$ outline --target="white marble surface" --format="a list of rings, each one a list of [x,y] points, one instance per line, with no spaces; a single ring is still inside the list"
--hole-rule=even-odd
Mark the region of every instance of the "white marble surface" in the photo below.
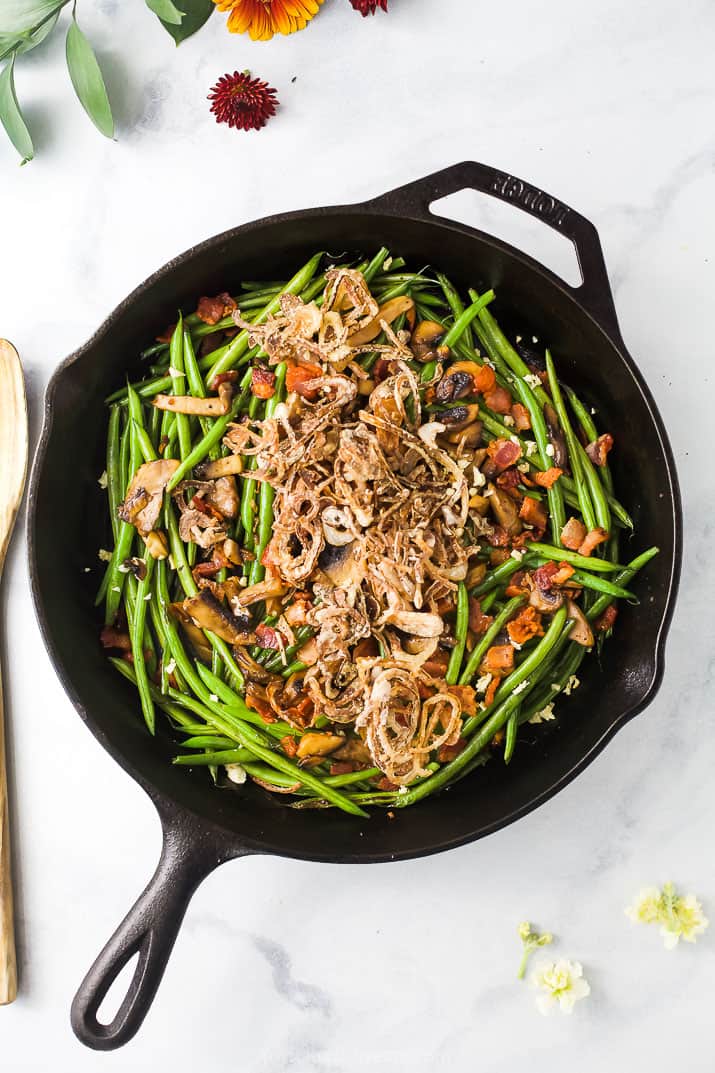
[[[462,158],[482,159],[543,186],[594,219],[603,239],[624,336],[648,378],[670,431],[684,491],[686,552],[682,591],[668,647],[666,681],[658,698],[575,783],[527,819],[486,840],[438,858],[371,868],[322,866],[266,858],[233,863],[216,872],[195,896],[156,1004],[136,1042],[107,1058],[83,1050],[70,1031],[67,1007],[83,973],[154,868],[160,831],[150,803],[84,730],[56,680],[38,635],[30,600],[22,532],[12,548],[4,609],[12,643],[6,672],[13,770],[22,996],[0,1013],[0,1062],[7,1073],[88,1070],[344,1073],[385,1070],[601,1073],[604,1068],[709,1073],[713,1069],[715,934],[671,954],[625,919],[622,908],[639,885],[671,878],[698,892],[715,918],[713,673],[712,556],[712,295],[715,290],[713,136],[715,12],[709,0],[650,0],[490,4],[467,0],[390,0],[391,15],[362,21],[343,0],[330,0],[306,32],[262,46],[226,35],[220,16],[178,51],[138,3],[79,3],[83,23],[99,47],[118,114],[118,142],[102,141],[71,97],[60,39],[21,63],[16,81],[36,133],[38,159],[22,170],[0,139],[2,234],[0,333],[16,341],[26,365],[35,434],[44,386],[53,369],[147,273],[192,243],[228,227],[277,210],[364,198]],[[583,960],[593,993],[570,1018],[541,1018],[528,991],[515,982],[516,924],[525,916],[559,933],[559,952]],[[260,135],[247,136],[213,125],[204,97],[217,75],[250,66],[280,89],[281,113]],[[513,229],[538,255],[546,246],[539,227]],[[461,201],[473,220],[492,220],[473,201]]]

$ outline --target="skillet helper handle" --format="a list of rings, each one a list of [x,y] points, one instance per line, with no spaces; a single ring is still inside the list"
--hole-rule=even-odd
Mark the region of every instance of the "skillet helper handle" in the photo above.
[[[2,681],[0,674],[0,1006],[12,1003],[17,995],[17,976],[13,913],[13,897],[11,871],[10,834],[8,808],[8,791],[6,771],[3,718],[3,704]]]
[[[97,1050],[114,1050],[132,1039],[142,1024],[151,1006],[162,978],[191,897],[204,878],[231,855],[220,851],[209,834],[205,839],[178,824],[165,826],[162,854],[154,876],[104,948],[85,977],[72,1003],[71,1018],[73,1030],[83,1044]],[[105,1025],[97,1019],[98,1010],[109,989],[123,968],[136,953],[138,960],[127,993],[112,1021]]]
[[[611,336],[620,339],[620,331],[598,232],[589,220],[552,195],[519,178],[478,162],[464,161],[390,192],[368,203],[372,207],[386,209],[401,216],[413,215],[426,220],[435,217],[430,208],[433,202],[464,189],[472,189],[511,204],[539,220],[572,241],[577,256],[583,282],[580,287],[571,287],[549,270],[542,269],[570,292]]]

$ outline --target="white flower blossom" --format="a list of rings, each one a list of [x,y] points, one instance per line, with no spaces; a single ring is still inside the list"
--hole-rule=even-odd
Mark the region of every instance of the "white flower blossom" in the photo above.
[[[642,890],[631,905],[626,908],[626,915],[635,922],[660,925],[660,933],[663,938],[666,949],[675,949],[681,937],[685,942],[694,943],[708,926],[709,922],[703,911],[702,906],[694,894],[678,895],[673,884],[668,882],[661,889],[650,887]]]
[[[530,979],[530,985],[540,992],[536,999],[537,1007],[542,1014],[547,1015],[558,1007],[562,1013],[571,1013],[576,1002],[590,995],[590,987],[583,975],[583,970],[580,963],[562,959],[557,962],[545,962],[536,968]]]

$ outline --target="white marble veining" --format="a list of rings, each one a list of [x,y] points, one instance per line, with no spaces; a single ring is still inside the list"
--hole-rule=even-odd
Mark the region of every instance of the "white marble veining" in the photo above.
[[[650,0],[489,4],[475,0],[390,0],[391,14],[362,21],[344,0],[329,0],[307,31],[265,46],[226,35],[220,15],[178,51],[139,3],[79,2],[80,18],[100,51],[118,117],[118,142],[103,142],[74,101],[64,70],[61,38],[21,61],[16,80],[36,136],[38,159],[22,170],[0,138],[2,233],[0,333],[14,341],[25,360],[35,434],[44,386],[53,369],[147,273],[199,239],[271,211],[365,198],[464,157],[488,161],[560,196],[594,220],[602,236],[624,337],[649,380],[672,437],[684,492],[686,553],[681,595],[668,646],[666,681],[654,705],[628,726],[580,778],[537,812],[496,836],[441,857],[387,866],[339,868],[263,858],[231,863],[210,877],[193,901],[156,1003],[138,1039],[122,1052],[104,1057],[82,1049],[68,1027],[68,1004],[86,968],[155,867],[160,831],[150,803],[84,730],[55,678],[40,641],[30,600],[22,532],[14,544],[5,591],[5,652],[17,846],[22,997],[0,1013],[0,1065],[10,1073],[81,1073],[86,1070],[273,1073],[474,1072],[641,1070],[712,1073],[715,934],[668,954],[654,935],[629,924],[622,909],[638,886],[671,878],[698,892],[715,919],[715,793],[713,555],[714,486],[711,463],[715,160],[715,11],[709,0]],[[559,934],[558,952],[582,960],[593,990],[570,1018],[542,1018],[514,975],[519,953],[515,925],[526,916]],[[204,95],[222,72],[249,66],[278,87],[282,110],[261,134],[245,136],[212,123]],[[543,248],[537,227],[527,235],[533,253]]]

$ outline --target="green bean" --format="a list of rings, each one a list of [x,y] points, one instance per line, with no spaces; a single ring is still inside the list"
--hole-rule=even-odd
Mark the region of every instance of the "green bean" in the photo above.
[[[614,577],[614,582],[621,586],[627,585],[632,579],[660,550],[656,547],[652,547],[635,558],[625,567],[619,568],[619,573]],[[602,614],[613,601],[611,597],[604,594],[596,600],[587,613],[588,619],[592,621]]]
[[[143,715],[150,734],[155,734],[155,712],[154,703],[150,692],[144,652],[144,636],[147,608],[147,601],[151,595],[151,585],[154,566],[154,559],[147,553],[143,559],[145,572],[137,587],[137,594],[131,632],[131,639],[133,662]]]
[[[447,277],[441,273],[437,273],[437,278],[441,287],[448,305],[452,313],[455,323],[459,320],[463,314],[465,309],[464,304],[459,294]],[[467,346],[473,348],[473,336],[471,323],[469,323],[464,330],[463,338]]]
[[[516,695],[512,694],[494,709],[487,721],[471,739],[461,753],[429,778],[413,788],[408,788],[405,794],[396,795],[395,806],[402,808],[411,805],[446,785],[479,753],[490,743],[494,736],[504,725],[514,709],[518,708],[522,703],[521,694]],[[566,615],[565,607],[555,613],[545,634],[531,654],[523,663],[538,666],[556,643],[564,626]],[[509,677],[514,677],[520,668]]]
[[[447,684],[455,684],[458,680],[465,649],[468,629],[469,613],[469,594],[465,582],[460,582],[458,587],[455,635],[455,645],[451,653],[445,677]]]
[[[637,602],[637,599],[633,593],[619,585],[613,583],[604,578],[576,570],[571,576],[569,581],[582,587],[610,595],[616,598],[625,599],[631,602]]]
[[[274,517],[273,513],[274,489],[268,481],[262,481],[259,497],[258,529],[254,560],[251,564],[248,577],[249,585],[253,585],[262,580],[265,575],[265,569],[261,562],[261,558],[272,535]],[[267,420],[272,418],[277,408],[283,400],[286,374],[287,368],[285,362],[276,366],[275,375],[274,395],[266,402],[265,416]]]
[[[228,414],[215,420],[208,434],[202,437],[183,459],[167,485],[167,492],[171,492],[186,476],[193,467],[205,459],[212,447],[221,440],[229,423],[235,418],[245,401],[243,394],[239,393],[234,399]],[[241,388],[250,383],[250,370],[241,382]]]
[[[378,251],[363,271],[363,276],[367,284],[372,282],[375,277],[380,273],[383,265],[389,254],[389,250],[383,246]]]
[[[546,368],[554,407],[565,438],[574,482],[584,523],[589,531],[596,527],[596,520],[588,486],[584,478],[583,467],[578,442],[571,426],[558,382],[552,358],[550,352],[546,349]]]
[[[236,742],[224,736],[207,734],[199,734],[195,736],[187,738],[180,743],[182,748],[221,749],[235,748]]]
[[[547,559],[566,562],[578,568],[594,572],[609,572],[623,569],[621,566],[598,559],[581,555],[576,552],[563,548],[559,548],[538,542],[532,542],[529,546],[530,553],[537,554]]]
[[[475,297],[470,306],[466,308],[443,338],[441,345],[451,349],[460,339],[465,330],[495,297],[494,291],[490,290],[483,295]]]
[[[512,710],[507,721],[504,754],[504,763],[508,765],[512,758],[516,744],[517,734],[519,722],[520,704]]]
[[[195,754],[180,755],[173,759],[173,764],[180,766],[204,766],[211,765],[242,764],[253,759],[254,754],[251,750],[240,748],[220,750]]]
[[[110,409],[108,428],[106,460],[106,469],[108,504],[113,535],[116,542],[120,524],[117,514],[118,508],[123,498],[123,494],[120,488],[121,482],[121,462],[120,431],[121,410],[117,405],[113,405]]]
[[[482,659],[493,642],[505,625],[513,616],[518,609],[523,603],[525,598],[521,595],[511,599],[501,612],[497,615],[494,621],[472,651],[459,679],[459,684],[464,685],[469,684],[477,672]]]
[[[539,690],[535,690],[529,698],[530,703],[523,705],[518,717],[519,725],[523,725],[555,699],[563,690],[572,676],[577,670],[587,651],[583,646],[571,643],[560,664],[552,669],[548,669],[543,679],[548,682]]]
[[[518,559],[510,558],[487,573],[482,581],[472,589],[472,595],[478,597],[482,596],[503,585],[516,572],[534,563],[533,558],[527,556]]]
[[[489,310],[485,308],[480,314],[480,322],[484,328],[502,360],[518,378],[523,379],[528,376],[532,375],[532,371],[509,342]],[[534,386],[534,394],[542,406],[550,403],[550,399],[542,385]],[[470,296],[474,293],[470,290]]]
[[[184,373],[184,338],[183,321],[180,313],[170,344],[170,370],[172,394],[176,396],[184,396],[186,392],[186,379]],[[191,450],[191,439],[188,415],[176,412],[175,416],[178,435],[180,457],[183,462]]]
[[[207,376],[207,383],[211,384],[216,376],[231,369],[238,358],[243,355],[248,348],[249,340],[249,333],[244,329],[234,339],[223,356],[212,365]],[[322,252],[313,256],[292,278],[286,285],[282,293],[287,294],[298,294],[309,285],[323,256]],[[258,324],[264,323],[267,318],[278,311],[280,295],[275,295],[252,322]]]
[[[565,389],[572,409],[581,427],[588,442],[592,443],[598,439],[598,432],[591,415],[572,389],[566,387]],[[607,495],[612,496],[614,491],[613,480],[609,465],[606,461],[603,466],[599,467],[601,479]]]

